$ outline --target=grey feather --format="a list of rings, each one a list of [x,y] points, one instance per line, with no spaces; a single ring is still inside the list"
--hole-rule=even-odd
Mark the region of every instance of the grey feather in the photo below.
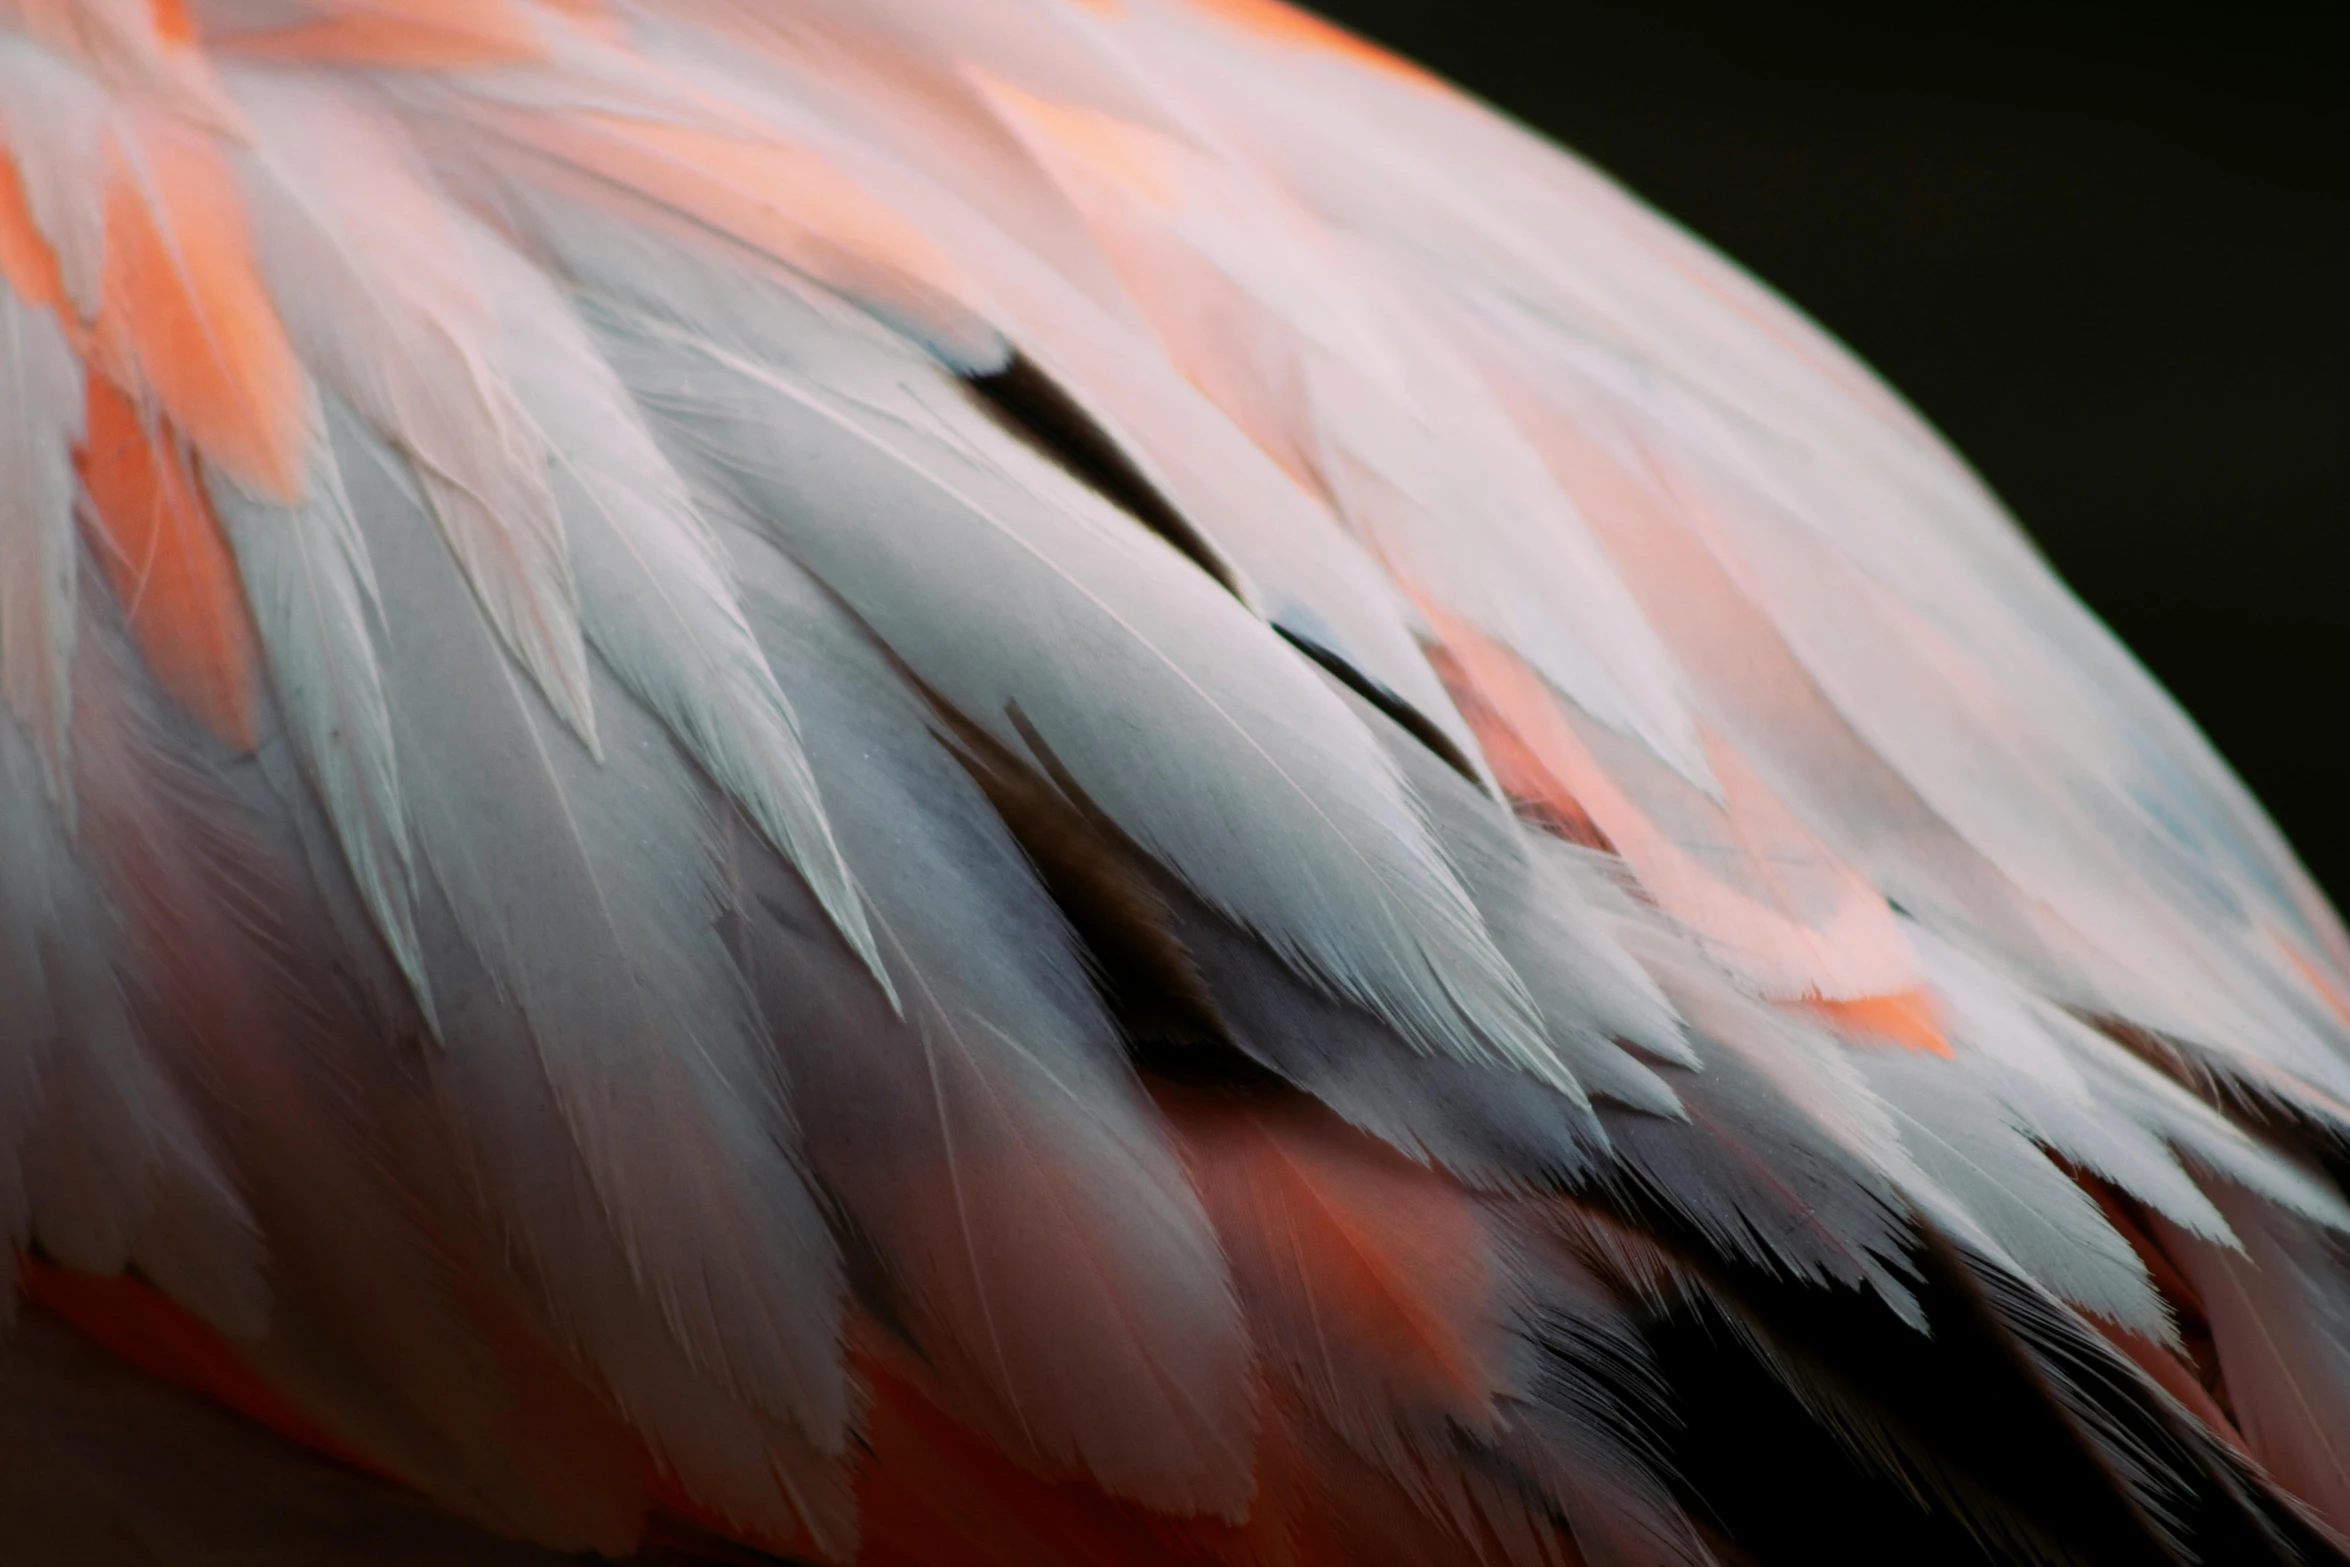
[[[370,560],[328,435],[325,411],[313,396],[304,492],[293,505],[276,505],[210,468],[206,473],[216,514],[232,545],[292,751],[325,810],[356,889],[387,948],[429,1018],[434,1007],[417,934],[415,861],[379,658],[382,613]]]
[[[485,349],[494,336],[495,317],[468,265],[458,217],[446,207],[397,129],[347,95],[282,73],[246,71],[230,77],[239,103],[255,124],[243,171],[260,266],[290,336],[314,373],[416,468],[433,517],[489,621],[559,714],[593,748],[595,731],[577,597],[565,530],[547,479],[547,440],[516,398],[503,366]]]
[[[66,762],[71,710],[71,667],[78,555],[73,512],[78,491],[71,455],[83,436],[82,368],[53,313],[26,305],[0,282],[0,699],[35,739],[48,791],[71,811]]]
[[[887,1311],[902,1321],[964,1418],[1045,1474],[1089,1476],[1109,1491],[1167,1509],[1237,1515],[1249,1496],[1254,1415],[1247,1342],[1212,1229],[1086,978],[1074,941],[1019,851],[894,668],[837,604],[761,539],[737,537],[754,626],[788,685],[844,843],[858,860],[878,939],[906,998],[901,1021],[808,915],[805,893],[748,867],[747,948],[805,1115],[809,1161],[893,1282]]]
[[[650,717],[621,697],[609,715],[614,741],[600,766],[532,698],[474,613],[403,463],[350,421],[334,420],[336,450],[382,585],[388,629],[383,665],[417,844],[431,886],[489,983],[460,998],[435,979],[451,1050],[493,1052],[484,1069],[543,1075],[630,1273],[692,1356],[745,1399],[798,1422],[821,1447],[839,1442],[848,1399],[837,1343],[838,1274],[829,1239],[789,1155],[793,1124],[743,986],[713,928],[721,906],[710,803]],[[476,1038],[463,1017],[477,1006],[492,1019]],[[495,1148],[495,1120],[482,1120],[470,1133]]]
[[[503,355],[514,394],[550,443],[549,480],[567,530],[587,638],[631,692],[650,708],[812,886],[831,919],[887,990],[889,986],[851,876],[833,837],[792,713],[743,617],[721,548],[680,478],[654,443],[626,392],[547,279],[488,232],[467,225],[468,249],[499,316]]]
[[[1140,846],[1318,981],[1388,1017],[1415,1046],[1468,1059],[1509,1061],[1543,1078],[1560,1070],[1523,990],[1429,839],[1404,788],[1358,722],[1271,632],[1166,545],[993,427],[923,362],[795,304],[776,304],[797,314],[800,365],[757,364],[681,328],[612,315],[602,322],[621,374],[686,452],[869,622],[898,658],[999,743],[1059,770]]]
[[[2069,1303],[2160,1343],[2176,1342],[2170,1318],[2137,1256],[2082,1189],[2062,1173],[1991,1097],[1956,1077],[1940,1059],[1890,1052],[1859,1055],[1861,1070],[1897,1119],[1904,1143],[1927,1178],[1953,1201],[1928,1208],[1948,1224],[1952,1209],[2014,1267]]]

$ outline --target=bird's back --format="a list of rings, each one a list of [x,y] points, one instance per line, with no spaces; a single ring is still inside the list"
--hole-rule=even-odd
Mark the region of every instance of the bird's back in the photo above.
[[[0,1560],[49,1564],[657,1561],[1594,1567],[1835,1559],[2284,1562],[2328,1557],[2350,1529],[2350,940],[2254,803],[1928,428],[1809,322],[1596,175],[1393,58],[1270,0],[0,0],[0,1237],[22,1280],[0,1306]]]

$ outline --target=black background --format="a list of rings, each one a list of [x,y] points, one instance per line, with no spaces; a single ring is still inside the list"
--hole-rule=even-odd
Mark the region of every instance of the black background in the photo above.
[[[1682,0],[1319,0],[1318,10],[1438,70],[1573,147],[1779,289],[1870,361],[1948,435],[2008,502],[2064,576],[2186,706],[2274,814],[2339,904],[2350,903],[2350,827],[2342,810],[2350,703],[2350,84],[2350,59],[2300,7],[1997,1],[1870,8]]]

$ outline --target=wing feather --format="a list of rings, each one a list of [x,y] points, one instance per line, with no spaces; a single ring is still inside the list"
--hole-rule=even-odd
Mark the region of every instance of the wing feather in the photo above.
[[[1255,1404],[1247,1347],[1213,1231],[1094,994],[1062,918],[901,677],[837,604],[761,540],[743,535],[738,545],[755,625],[806,718],[813,759],[872,904],[876,935],[905,1000],[901,1020],[806,916],[805,893],[751,881],[745,943],[803,1110],[810,1163],[892,1282],[889,1302],[965,1420],[1042,1473],[1089,1475],[1106,1490],[1178,1512],[1238,1513],[1247,1501]]]
[[[71,455],[83,436],[82,370],[58,320],[39,304],[0,287],[0,691],[9,711],[36,741],[51,796],[65,799],[70,721],[72,639],[78,566],[74,518],[76,487]]]
[[[483,974],[465,1003],[489,1016],[479,1041],[452,1024],[451,1049],[501,1053],[482,1067],[543,1076],[597,1202],[632,1276],[694,1358],[755,1406],[799,1422],[818,1445],[837,1444],[849,1403],[837,1342],[838,1274],[830,1239],[788,1151],[795,1141],[788,1103],[756,1031],[750,998],[712,927],[722,904],[709,804],[665,740],[630,703],[616,703],[610,719],[630,740],[598,763],[533,705],[481,620],[443,607],[468,602],[436,532],[423,528],[424,490],[395,455],[350,421],[337,421],[333,440],[385,601],[384,673],[418,854],[454,932]],[[471,1128],[478,1145],[495,1152],[495,1122]],[[575,1224],[548,1229],[556,1246]]]
[[[455,221],[392,127],[347,96],[280,73],[247,71],[229,84],[256,130],[242,170],[261,264],[296,344],[321,380],[416,466],[438,525],[493,626],[567,724],[593,745],[595,728],[570,550],[547,474],[547,438],[520,404],[494,349],[495,318]]]
[[[1521,984],[1493,948],[1469,900],[1429,842],[1412,802],[1363,727],[1283,643],[1163,543],[1009,439],[914,363],[793,303],[800,319],[804,365],[762,365],[676,326],[616,317],[607,336],[624,378],[665,423],[673,439],[866,620],[913,672],[1000,743],[1066,775],[1092,806],[1318,981],[1387,1015],[1420,1048],[1552,1070]]]

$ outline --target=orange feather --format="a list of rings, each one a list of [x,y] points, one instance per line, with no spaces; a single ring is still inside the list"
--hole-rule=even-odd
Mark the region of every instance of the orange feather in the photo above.
[[[90,502],[87,515],[94,548],[151,670],[164,689],[222,739],[242,749],[253,744],[257,659],[255,634],[231,556],[184,445],[170,425],[148,421],[115,384],[93,373],[87,381],[87,434],[77,467]]]
[[[1289,1368],[1325,1407],[1371,1406],[1393,1400],[1473,1429],[1490,1424],[1502,1345],[1482,1230],[1470,1199],[1455,1184],[1342,1123],[1321,1106],[1301,1099],[1263,1106],[1169,1093],[1162,1098],[1181,1135],[1196,1182],[1225,1245],[1262,1348],[1278,1355],[1281,1322],[1309,1323],[1315,1351]]]
[[[299,493],[306,432],[301,369],[254,265],[240,199],[229,172],[209,144],[179,129],[146,128],[115,154],[104,211],[106,243],[97,331],[99,360],[118,383],[150,394],[199,453],[251,488],[288,501]]]
[[[1806,998],[1799,1005],[1847,1033],[1893,1043],[1928,1054],[1949,1058],[1953,1053],[1940,1025],[1940,1006],[1931,991],[1923,987],[1845,998]]]
[[[219,47],[250,57],[289,61],[324,62],[406,69],[459,69],[487,67],[539,58],[546,48],[526,11],[507,0],[372,0],[366,5],[322,6],[314,19],[215,40]]]

